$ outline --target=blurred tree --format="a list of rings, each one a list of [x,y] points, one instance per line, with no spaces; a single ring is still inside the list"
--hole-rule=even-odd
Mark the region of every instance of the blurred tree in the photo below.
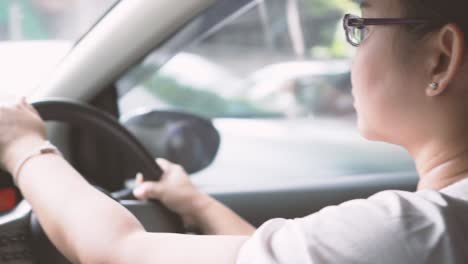
[[[307,39],[308,40],[307,44],[312,58],[320,58],[324,59],[331,58],[346,58],[350,56],[351,50],[346,43],[343,32],[341,20],[345,13],[350,13],[357,12],[359,9],[357,4],[350,0],[302,0],[304,7],[302,15],[304,17],[303,27],[305,27],[308,34]]]
[[[41,22],[40,16],[37,11],[31,0],[0,0],[0,39],[6,40],[15,39],[13,40],[30,39],[38,40],[40,39],[48,39],[48,34]]]
[[[257,107],[248,101],[241,98],[225,98],[215,93],[181,84],[171,78],[155,74],[145,82],[144,87],[160,100],[172,108],[200,115],[207,118],[222,117],[235,117],[239,118],[258,117],[268,118],[271,117],[281,117],[282,113],[271,112],[265,111]]]
[[[303,0],[307,7],[308,11],[311,15],[318,16],[329,13],[334,12],[339,12],[341,15],[352,10],[356,10],[357,4],[350,0]]]
[[[222,29],[197,44],[188,51],[238,72],[246,72],[246,78],[254,71],[261,67],[279,62],[301,59],[313,60],[318,59],[337,59],[348,58],[350,53],[353,49],[347,46],[341,23],[343,14],[357,10],[357,5],[350,0],[267,0],[258,6],[259,10],[252,9],[226,24]],[[185,82],[181,83],[169,76],[165,76],[158,73],[159,65],[141,65],[132,71],[125,79],[129,89],[135,87],[135,83],[142,83],[144,88],[152,94],[158,102],[160,107],[169,107],[198,114],[209,118],[218,117],[285,117],[286,108],[276,107],[282,103],[287,96],[294,95],[297,102],[291,102],[292,107],[303,104],[312,109],[320,108],[321,95],[316,95],[319,90],[315,85],[303,86],[298,94],[290,93],[284,93],[273,98],[267,98],[267,102],[240,97],[225,97],[221,95],[224,88],[221,82],[218,92],[202,87],[196,87]],[[300,41],[295,54],[291,52],[294,36],[296,44]],[[349,91],[339,92],[332,91],[330,97],[334,98]],[[302,58],[302,43],[305,48],[305,56]],[[334,76],[326,76],[324,84]],[[290,12],[288,21],[287,6]],[[329,99],[330,105],[335,102]],[[292,30],[297,34],[289,34]],[[344,85],[328,85],[340,87]]]

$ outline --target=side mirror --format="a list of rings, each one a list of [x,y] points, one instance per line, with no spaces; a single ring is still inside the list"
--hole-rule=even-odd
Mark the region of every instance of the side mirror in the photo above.
[[[188,113],[154,110],[150,110],[142,113],[141,112],[125,116],[121,121],[124,126],[133,133],[155,158],[164,158],[180,165],[189,173],[197,172],[209,166],[215,158],[219,148],[220,142],[220,136],[211,121]]]

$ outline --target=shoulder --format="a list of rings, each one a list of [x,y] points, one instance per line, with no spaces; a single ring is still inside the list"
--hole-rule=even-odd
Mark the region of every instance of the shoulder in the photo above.
[[[437,212],[441,213],[448,204],[447,197],[435,191],[414,192],[396,191],[383,191],[371,196],[366,199],[359,199],[351,200],[335,206],[328,206],[316,213],[303,218],[295,219],[302,224],[306,224],[312,222],[326,221],[332,223],[354,223],[359,225],[365,221],[367,225],[381,225],[384,221],[389,228],[393,225],[399,225],[400,219],[407,219],[432,217]]]
[[[446,230],[447,219],[450,215],[449,213],[451,201],[449,197],[435,191],[410,192],[400,191],[385,191],[376,194],[366,199],[359,199],[346,202],[336,206],[327,207],[316,213],[296,220],[302,226],[307,230],[311,232],[318,232],[312,227],[316,225],[324,225],[335,230],[341,230],[345,233],[356,232],[354,231],[345,231],[351,227],[359,234],[353,234],[354,237],[360,240],[384,238],[389,236],[394,238],[393,241],[406,240],[410,237],[415,237],[422,232],[442,234]],[[426,227],[421,230],[418,227]]]
[[[270,263],[282,263],[288,259],[294,259],[298,263],[336,263],[340,262],[353,263],[363,258],[382,263],[381,254],[392,256],[391,263],[406,263],[421,260],[433,245],[420,241],[431,237],[437,242],[437,236],[443,236],[445,227],[443,219],[443,209],[447,202],[443,195],[436,192],[421,192],[417,193],[397,191],[385,191],[372,196],[367,199],[354,200],[335,206],[327,207],[318,212],[303,218],[291,219],[274,219],[267,222],[259,228],[252,238],[246,243],[243,250],[245,254],[267,257]],[[421,248],[416,245],[428,245]]]

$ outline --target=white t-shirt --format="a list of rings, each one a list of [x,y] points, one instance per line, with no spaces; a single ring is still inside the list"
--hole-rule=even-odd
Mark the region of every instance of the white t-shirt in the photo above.
[[[288,263],[295,264],[330,263],[363,263],[376,264],[435,263],[439,264],[468,263],[468,179],[454,184],[440,191],[423,190],[418,192],[388,191],[379,193],[367,199],[350,201],[337,206],[327,207],[316,213],[306,217],[288,220],[284,219],[273,219],[262,225],[242,247],[238,255],[237,264],[281,264]]]

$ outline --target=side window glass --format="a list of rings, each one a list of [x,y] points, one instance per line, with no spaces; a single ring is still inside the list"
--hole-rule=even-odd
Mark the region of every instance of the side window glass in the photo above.
[[[350,118],[354,115],[351,92],[349,66],[349,58],[354,50],[345,42],[341,26],[341,18],[346,10],[355,9],[355,5],[347,1],[325,1],[319,0],[299,1],[271,0],[262,1],[226,24],[219,30],[196,43],[174,57],[159,70],[148,78],[141,80],[135,93],[147,95],[149,105],[182,110],[209,117],[268,118],[293,118],[309,116],[328,116]],[[142,105],[129,98],[122,101],[123,112],[130,111]],[[128,78],[134,78],[138,73],[134,71]]]
[[[265,182],[291,182],[323,177],[403,171],[413,170],[413,162],[402,149],[385,144],[366,142],[359,134],[356,127],[356,118],[351,91],[350,70],[350,60],[355,49],[346,43],[341,20],[345,13],[358,11],[357,4],[347,0],[269,0],[257,2],[252,7],[241,12],[218,29],[179,53],[160,68],[147,75],[151,60],[147,60],[121,79],[120,84],[135,83],[130,91],[121,96],[119,103],[123,116],[146,108],[167,109],[186,112],[212,119],[221,134],[222,144],[218,157],[210,168],[200,173],[196,179],[211,184],[226,184],[252,181]],[[392,154],[393,162],[389,163],[386,158]]]

